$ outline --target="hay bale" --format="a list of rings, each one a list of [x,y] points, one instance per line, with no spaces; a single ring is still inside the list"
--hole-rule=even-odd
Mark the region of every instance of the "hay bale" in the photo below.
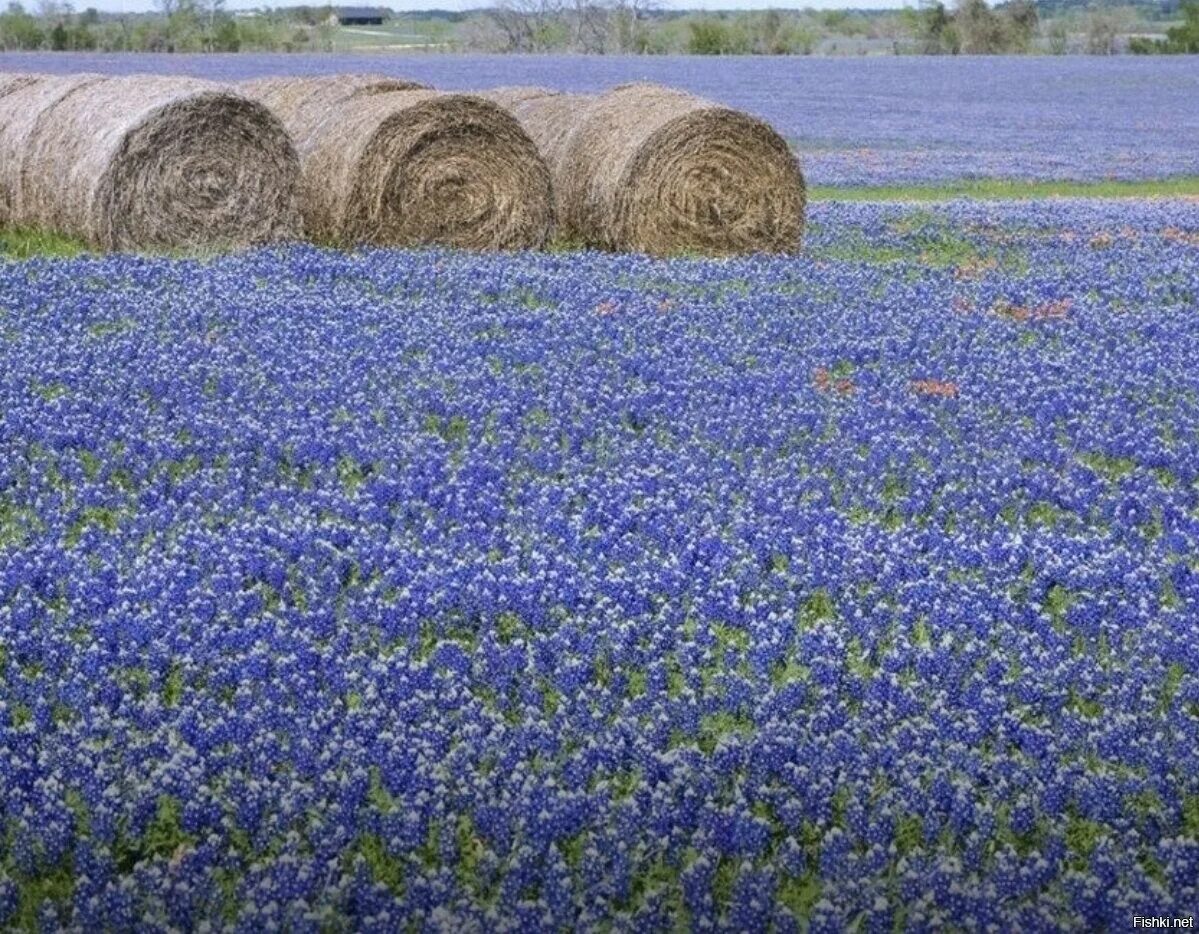
[[[558,181],[559,174],[571,163],[567,148],[580,111],[590,107],[592,98],[587,95],[562,93],[541,87],[516,86],[499,88],[481,92],[480,96],[496,104],[512,115],[534,142],[550,170],[553,187],[556,236],[563,239],[586,241],[569,225],[570,205],[563,200],[563,192]]]
[[[406,246],[435,244],[472,249],[521,249],[542,246],[552,227],[552,191],[548,169],[531,140],[505,110],[476,96],[412,89],[381,88],[370,79],[298,79],[265,87],[258,81],[243,89],[274,108],[297,142],[303,165],[302,205],[306,232],[316,240],[337,244],[365,243]]]
[[[260,78],[236,83],[235,90],[266,105],[286,126],[302,156],[310,145],[319,138],[321,125],[330,118],[337,119],[339,109],[350,98],[394,91],[427,90],[427,85],[377,74],[358,75],[340,74],[324,76],[300,77],[289,76]]]
[[[767,124],[745,114],[673,89],[647,84],[625,85],[596,96],[562,95],[530,88],[498,89],[486,95],[513,113],[538,145],[552,170],[558,210],[560,236],[599,248],[664,255],[686,251],[719,254],[798,251],[801,241],[806,200],[804,180],[797,160],[783,139]]]
[[[298,204],[299,160],[284,128],[265,107],[216,84],[195,79],[143,75],[90,81],[76,87],[41,112],[28,135],[22,157],[16,212],[21,223],[71,234],[103,249],[223,249],[296,236],[299,232]]]
[[[42,115],[61,100],[76,91],[103,80],[103,76],[91,74],[60,76],[36,74],[6,74],[0,86],[0,224],[11,225],[26,223],[21,199],[21,170],[30,137]]]
[[[0,73],[0,97],[36,82],[40,79],[40,75],[28,73]]]

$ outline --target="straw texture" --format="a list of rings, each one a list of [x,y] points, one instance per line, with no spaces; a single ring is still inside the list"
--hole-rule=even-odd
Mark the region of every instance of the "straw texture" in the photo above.
[[[300,232],[298,206],[299,160],[283,127],[263,106],[212,83],[186,78],[141,75],[117,78],[45,78],[0,100],[0,110],[8,111],[19,97],[22,117],[4,128],[5,154],[17,168],[13,204],[13,218],[18,224],[75,235],[96,247],[109,250],[162,249],[223,249],[297,236]]]
[[[0,73],[0,96],[7,94],[33,83],[38,80],[39,76],[34,74],[24,73]]]
[[[21,173],[30,138],[41,116],[62,99],[76,91],[103,80],[102,76],[91,74],[64,76],[7,73],[0,77],[0,225],[16,225],[24,222],[21,200]]]
[[[235,90],[266,105],[286,126],[302,156],[319,141],[323,124],[330,119],[337,120],[339,110],[350,98],[394,91],[413,90],[427,90],[426,85],[376,74],[354,75],[337,75],[302,77],[287,76],[262,78],[243,81],[235,85]]]
[[[339,79],[293,79],[289,82],[252,82],[240,87],[273,108],[292,134],[303,163],[302,201],[306,233],[318,241],[344,245],[358,243],[406,246],[433,244],[473,249],[521,249],[542,246],[554,222],[550,173],[532,141],[501,107],[471,95],[441,93],[425,89],[392,89],[378,83],[381,79],[345,78]]]
[[[623,85],[598,96],[564,95],[533,88],[500,88],[486,95],[510,111],[539,146],[553,173],[560,237],[605,249],[666,255],[691,251],[712,254],[797,252],[801,243],[806,202],[804,181],[798,162],[783,139],[763,121],[686,93],[652,84]]]

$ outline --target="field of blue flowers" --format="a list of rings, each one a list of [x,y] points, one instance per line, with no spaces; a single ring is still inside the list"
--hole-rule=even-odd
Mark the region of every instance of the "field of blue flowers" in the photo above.
[[[657,261],[631,256],[367,251],[348,254],[297,246],[206,260],[119,257],[0,264],[0,927],[304,930],[798,929],[1126,928],[1132,915],[1193,914],[1199,892],[1199,203],[1057,202],[936,208],[817,204],[803,257]]]
[[[229,54],[219,55],[0,53],[0,71],[170,72],[218,80],[310,73],[379,72],[458,90],[526,83],[576,91],[594,91],[628,81],[654,81],[678,87],[768,119],[799,151],[809,184],[824,186],[886,185],[977,178],[1102,181],[1108,179],[1140,180],[1199,175],[1199,69],[1188,57],[1090,56],[1028,57],[921,56],[838,58],[778,56],[382,55]]]

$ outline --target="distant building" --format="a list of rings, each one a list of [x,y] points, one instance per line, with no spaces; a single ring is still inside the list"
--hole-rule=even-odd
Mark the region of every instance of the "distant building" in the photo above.
[[[343,26],[382,26],[388,14],[382,8],[340,7],[334,9],[334,14],[339,24]]]

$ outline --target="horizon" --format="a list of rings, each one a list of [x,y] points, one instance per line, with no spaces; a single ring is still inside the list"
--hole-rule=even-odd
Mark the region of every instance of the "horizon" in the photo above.
[[[915,0],[875,0],[867,7],[859,0],[781,0],[777,3],[766,0],[689,0],[685,3],[673,3],[668,0],[660,5],[661,10],[684,12],[739,12],[770,9],[795,10],[895,11],[916,6]],[[333,6],[366,6],[386,8],[398,13],[413,12],[443,12],[464,13],[485,9],[491,5],[477,0],[445,0],[433,6],[426,0],[409,0],[409,2],[377,3],[334,3]],[[78,11],[91,7],[102,13],[139,13],[154,12],[157,6],[151,0],[80,0],[72,5]],[[224,6],[227,11],[248,11],[267,7],[278,9],[302,6],[323,6],[323,3],[294,3],[266,4],[252,0],[226,0]],[[33,0],[27,0],[25,7],[33,12],[37,5]]]

